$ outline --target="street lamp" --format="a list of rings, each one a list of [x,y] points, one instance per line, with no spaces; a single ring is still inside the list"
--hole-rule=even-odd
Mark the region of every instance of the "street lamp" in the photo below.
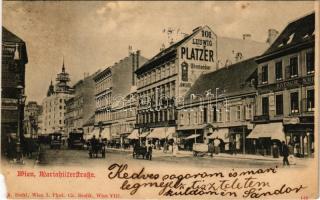
[[[24,164],[23,163],[21,148],[21,139],[23,131],[22,130],[22,120],[21,116],[23,108],[22,109],[22,105],[24,105],[26,100],[26,96],[23,93],[24,86],[18,85],[17,88],[18,93],[17,106],[18,115],[17,116],[18,121],[17,132],[17,136],[16,153],[17,153],[16,158],[16,163],[20,164]]]

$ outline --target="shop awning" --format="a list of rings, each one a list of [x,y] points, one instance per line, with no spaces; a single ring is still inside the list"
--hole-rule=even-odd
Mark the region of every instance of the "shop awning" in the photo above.
[[[142,138],[148,136],[150,132],[145,132],[143,133],[138,137],[140,137]]]
[[[127,138],[130,139],[139,139],[139,136],[138,129],[134,129],[131,133]]]
[[[83,136],[85,140],[88,140],[92,138],[94,134],[97,139],[99,135],[99,129],[94,129],[93,131],[86,134],[83,135],[85,136]]]
[[[218,137],[218,138],[223,140],[224,142],[228,142],[229,140],[229,132],[228,128],[222,128],[215,130],[211,135],[206,138],[211,139],[213,139]]]
[[[101,137],[103,138],[107,138],[105,139],[110,140],[111,139],[110,130],[109,128],[104,128],[102,132],[101,133]]]
[[[252,131],[252,132],[246,137],[250,139],[265,138],[269,138],[282,141],[285,141],[285,134],[283,131],[283,127],[282,123],[271,123],[267,124],[257,124]]]
[[[170,127],[166,128],[154,128],[151,132],[147,137],[148,138],[153,138],[162,139],[166,138],[170,139],[172,138],[174,133],[175,133],[175,128],[173,127]]]
[[[183,139],[193,139],[200,136],[200,134],[193,134],[189,136]]]

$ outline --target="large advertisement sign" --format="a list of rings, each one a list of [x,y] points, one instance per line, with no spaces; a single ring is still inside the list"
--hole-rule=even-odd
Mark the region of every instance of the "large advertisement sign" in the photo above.
[[[183,96],[201,74],[216,70],[217,50],[217,36],[209,27],[205,26],[194,31],[198,32],[178,48],[179,68],[180,77],[179,80],[179,96]]]

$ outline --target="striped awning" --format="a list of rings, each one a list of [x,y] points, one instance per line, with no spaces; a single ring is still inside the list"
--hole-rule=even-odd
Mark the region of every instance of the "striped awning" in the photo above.
[[[259,124],[256,125],[252,131],[252,132],[246,137],[250,139],[265,138],[270,138],[273,140],[285,141],[285,134],[283,130],[283,124],[278,122],[277,123]]]
[[[94,129],[93,131],[86,134],[84,134],[83,138],[86,140],[88,140],[92,138],[94,134],[97,139],[99,135],[99,129]]]
[[[143,138],[149,135],[151,133],[149,132],[143,132],[145,133],[141,133],[139,137]]]
[[[206,138],[211,139],[217,138],[221,139],[225,142],[228,142],[229,140],[229,129],[227,128],[222,128],[215,130],[211,135]]]
[[[159,128],[154,128],[151,132],[147,137],[148,138],[153,138],[162,139],[166,138],[170,139],[172,138],[174,133],[175,133],[175,128],[173,127],[163,127]]]
[[[131,133],[127,138],[130,139],[139,139],[139,136],[138,129],[134,129]]]
[[[112,139],[111,138],[110,132],[110,128],[106,128],[108,127],[104,128],[102,132],[101,131],[101,136],[102,138],[106,138],[108,140]]]

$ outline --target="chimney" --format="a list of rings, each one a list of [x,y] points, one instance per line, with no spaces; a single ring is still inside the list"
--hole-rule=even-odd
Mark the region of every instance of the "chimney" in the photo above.
[[[237,52],[235,58],[235,62],[240,62],[242,60],[243,56],[241,52]]]
[[[243,34],[242,37],[243,35],[243,40],[250,40],[251,38],[251,34]]]
[[[269,29],[268,32],[268,37],[266,42],[270,45],[274,42],[277,37],[279,33],[277,30],[273,29]]]

